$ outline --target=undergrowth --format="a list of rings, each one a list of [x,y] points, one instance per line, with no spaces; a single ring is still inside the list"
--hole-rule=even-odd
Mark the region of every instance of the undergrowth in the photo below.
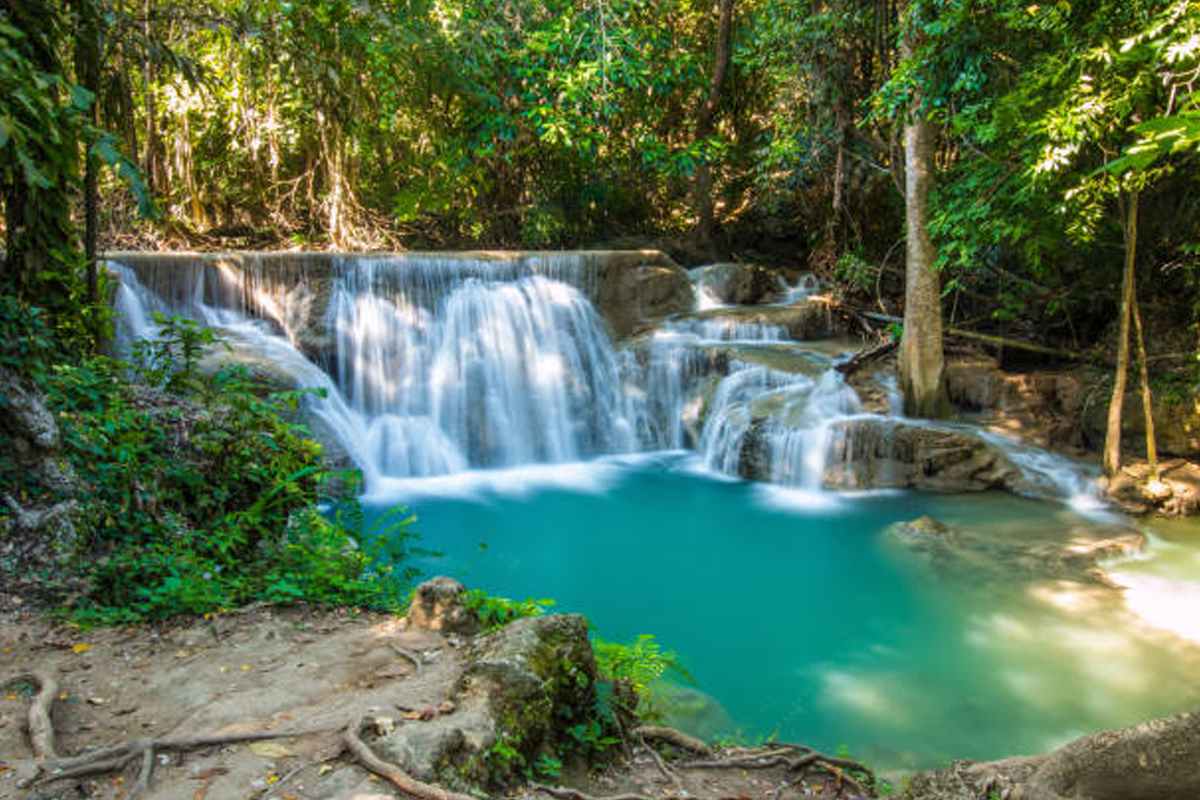
[[[321,448],[294,419],[306,393],[294,391],[264,395],[242,367],[224,367],[212,374],[199,373],[200,357],[220,343],[218,335],[187,320],[159,318],[160,338],[136,346],[131,362],[99,355],[55,364],[48,346],[0,353],[0,363],[19,368],[41,389],[62,433],[61,453],[77,475],[75,526],[79,533],[77,551],[66,567],[74,592],[63,600],[63,613],[82,624],[109,624],[208,612],[256,601],[332,604],[400,610],[416,571],[402,566],[411,549],[413,517],[400,513],[384,516],[368,529],[354,492],[357,477],[328,471],[322,464]],[[0,483],[15,487],[25,503],[57,501],[27,478],[3,447],[0,451]],[[38,327],[37,316],[6,314],[5,326]],[[19,341],[41,343],[51,338],[41,330],[23,330]]]

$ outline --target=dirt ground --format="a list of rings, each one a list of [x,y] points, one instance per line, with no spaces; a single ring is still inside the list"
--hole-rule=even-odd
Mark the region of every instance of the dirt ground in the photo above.
[[[25,612],[0,615],[0,680],[36,670],[56,675],[61,688],[51,714],[60,757],[143,737],[161,738],[304,729],[306,736],[159,753],[146,798],[180,800],[381,800],[406,796],[361,767],[344,750],[340,732],[357,716],[385,717],[396,724],[420,725],[422,716],[454,712],[443,705],[461,671],[460,641],[427,631],[405,630],[399,619],[386,615],[304,608],[258,608],[166,625],[81,631]],[[669,780],[649,753],[639,749],[632,758],[604,771],[566,770],[561,782],[595,796],[630,793],[652,798],[766,799],[856,797],[855,793],[828,775],[791,786],[783,769],[673,769]],[[45,783],[26,790],[17,785],[33,768],[26,721],[33,685],[10,682],[0,694],[0,798],[122,800],[139,777],[137,765],[123,773]],[[419,671],[397,648],[417,654],[424,664]],[[549,797],[527,787],[507,797]]]

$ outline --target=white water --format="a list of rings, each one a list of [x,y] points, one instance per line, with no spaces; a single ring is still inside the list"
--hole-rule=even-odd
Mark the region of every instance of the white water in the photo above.
[[[861,411],[855,392],[829,367],[815,376],[765,368],[736,357],[736,348],[789,342],[786,328],[715,313],[666,321],[654,335],[618,353],[588,296],[595,293],[596,273],[583,256],[564,254],[496,261],[459,256],[344,258],[324,290],[305,270],[248,258],[238,265],[214,260],[135,270],[112,263],[119,278],[117,347],[127,353],[136,338],[156,335],[152,311],[185,315],[222,330],[240,351],[251,353],[299,386],[321,389],[325,396],[308,398],[308,410],[364,471],[369,492],[413,478],[475,474],[478,470],[581,462],[600,455],[693,448],[710,471],[738,477],[751,430],[772,482],[808,492],[819,492],[830,447],[829,426]],[[983,431],[978,434],[1003,449],[1036,485],[1086,511],[1100,505],[1078,464]],[[321,290],[330,294],[325,322],[331,342],[322,352],[323,369],[301,351],[303,326]],[[810,275],[789,288],[788,302],[804,299],[820,287]],[[813,348],[808,355],[827,366],[830,359]]]

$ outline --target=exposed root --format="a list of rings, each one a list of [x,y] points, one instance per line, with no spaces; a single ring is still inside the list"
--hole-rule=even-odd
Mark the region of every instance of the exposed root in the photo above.
[[[655,800],[647,796],[634,793],[630,793],[608,796],[595,796],[565,787],[553,787],[535,783],[531,785],[535,790],[563,800]]]
[[[679,776],[667,766],[665,762],[658,752],[646,742],[644,736],[639,735],[639,741],[643,748],[649,752],[659,770],[666,779],[677,786],[680,784]]]
[[[708,756],[712,754],[711,748],[701,740],[670,727],[652,726],[642,726],[635,729],[634,733],[644,738],[666,742],[675,746],[701,755]]]
[[[813,769],[818,769],[833,776],[840,785],[845,786],[861,796],[869,796],[869,790],[849,773],[853,771],[865,775],[868,784],[873,785],[875,781],[874,773],[862,763],[853,760],[826,755],[805,746],[785,744],[775,748],[758,752],[742,750],[734,757],[723,757],[679,763],[675,766],[680,769],[767,769],[784,766],[789,773],[799,772],[800,776],[778,787],[773,796],[778,799],[785,790],[803,781],[807,772]]]
[[[160,752],[185,751],[223,745],[297,737],[330,731],[329,728],[272,731],[164,739],[141,739],[114,746],[102,748],[74,757],[57,759],[43,764],[44,774],[39,783],[79,778],[122,771],[140,759],[141,763],[138,780],[127,795],[127,800],[133,800],[149,789],[153,775],[156,755]]]
[[[424,663],[420,656],[412,651],[393,643],[389,643],[389,647],[398,655],[411,662],[414,666],[416,674],[420,673],[424,665]]]
[[[364,718],[358,717],[343,731],[343,742],[346,748],[364,768],[389,782],[403,793],[419,800],[476,800],[468,795],[452,792],[412,778],[397,766],[378,757],[360,737],[359,732],[363,728]]]
[[[38,691],[30,706],[28,714],[28,729],[32,750],[36,759],[40,761],[47,761],[57,759],[55,735],[50,716],[51,708],[59,693],[59,686],[55,677],[48,673],[39,671],[15,676],[0,684],[0,688],[6,688],[16,683],[32,683],[37,685]]]

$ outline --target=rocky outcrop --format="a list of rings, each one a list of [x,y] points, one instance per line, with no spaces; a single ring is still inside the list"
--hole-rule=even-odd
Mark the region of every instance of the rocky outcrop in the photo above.
[[[774,273],[758,265],[742,263],[719,263],[692,269],[691,274],[693,281],[715,301],[729,305],[753,305],[775,302],[782,298],[784,290],[780,280]]]
[[[590,293],[593,302],[618,339],[625,338],[667,316],[689,312],[694,308],[695,300],[693,288],[686,272],[665,255],[657,251],[587,253],[586,256],[594,265],[596,285]]]
[[[1002,451],[969,432],[950,428],[900,422],[885,418],[865,417],[836,422],[832,428],[823,484],[828,488],[846,490],[889,488],[905,488],[949,492],[970,492],[996,489],[1015,490],[1021,486],[1022,473]]]
[[[373,745],[382,755],[419,779],[459,788],[504,786],[520,776],[542,755],[554,756],[573,725],[586,725],[594,719],[596,703],[596,667],[583,616],[556,615],[519,620],[469,645],[466,668],[443,708],[450,711],[417,725],[402,725]]]
[[[1103,561],[1137,554],[1145,548],[1145,535],[1132,529],[1118,526],[1098,530],[1087,525],[1073,529],[1048,531],[1046,535],[1003,538],[990,533],[980,534],[967,529],[949,526],[933,518],[926,516],[889,526],[885,534],[888,540],[927,560],[934,569],[957,577],[1008,584],[1015,578],[1064,580],[1112,586],[1100,565]]]
[[[946,369],[947,390],[953,403],[963,410],[981,412],[993,418],[989,421],[1044,447],[1100,451],[1104,443],[1112,375],[1092,367],[1082,367],[1070,370],[1011,373],[1003,371],[995,360],[984,356],[961,356],[949,359]],[[1200,395],[1194,392],[1154,394],[1153,410],[1158,448],[1161,454],[1190,458],[1200,457]],[[1125,453],[1144,454],[1145,425],[1140,396],[1136,387],[1125,398],[1122,419],[1122,445]]]
[[[466,588],[459,582],[446,576],[439,576],[421,583],[414,592],[406,619],[409,627],[448,634],[475,635],[481,628],[481,622],[477,613],[466,605]]]
[[[984,763],[958,762],[947,769],[916,774],[904,795],[907,800],[977,800],[981,798],[1002,797],[1017,800],[1193,800],[1200,796],[1200,729],[1200,710],[1125,728],[1082,737],[1049,754]]]
[[[1040,446],[1055,448],[1079,448],[1086,444],[1079,422],[1089,404],[1094,404],[1095,398],[1089,382],[1079,371],[1052,371],[1029,373],[1008,373],[1002,370],[996,360],[985,356],[957,356],[948,361],[945,373],[948,393],[952,403],[961,410],[985,413],[984,423],[991,423]]]
[[[1114,477],[1104,479],[1103,485],[1108,497],[1127,513],[1139,515],[1153,512],[1167,516],[1184,516],[1200,513],[1200,465],[1180,459],[1170,459],[1160,463],[1160,471],[1157,481],[1153,480],[1147,462],[1141,461],[1126,466]]]
[[[0,518],[0,572],[13,571],[27,574],[33,567],[62,564],[74,556],[78,545],[78,535],[73,518],[76,508],[77,479],[71,466],[60,452],[61,438],[57,422],[38,390],[23,377],[7,369],[0,368],[0,444],[17,470],[19,485],[6,487],[1,498],[6,516]],[[22,494],[37,497],[36,505],[25,505]]]

